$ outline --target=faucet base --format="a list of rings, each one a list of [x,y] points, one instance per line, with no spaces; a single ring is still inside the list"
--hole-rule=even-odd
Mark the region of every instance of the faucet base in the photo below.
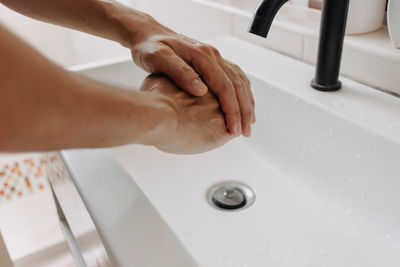
[[[314,78],[311,82],[311,87],[319,91],[329,92],[330,91],[337,91],[341,89],[342,85],[342,84],[339,80],[336,84],[330,85],[322,85],[318,83],[317,83],[315,79]]]

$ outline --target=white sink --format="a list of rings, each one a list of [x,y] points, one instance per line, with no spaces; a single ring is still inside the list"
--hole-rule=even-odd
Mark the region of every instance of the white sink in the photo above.
[[[317,92],[308,86],[314,71],[312,67],[231,37],[226,37],[213,42],[226,57],[238,63],[249,73],[257,106],[257,121],[251,138],[239,138],[216,150],[203,154],[188,156],[166,154],[151,147],[135,145],[111,149],[111,154],[131,177],[133,184],[137,184],[152,205],[146,205],[155,210],[183,246],[194,262],[192,266],[216,267],[313,266],[335,267],[340,266],[363,267],[399,267],[400,261],[400,99],[343,78],[344,87],[341,91],[332,93]],[[236,212],[225,212],[212,208],[207,201],[206,194],[211,186],[222,181],[238,181],[251,187],[256,192],[256,201],[250,208]],[[144,74],[137,71],[129,61],[120,61],[107,66],[79,69],[84,73],[98,79],[133,87],[138,85]],[[87,161],[107,153],[103,150],[89,151],[64,151],[68,167],[77,175],[86,164],[74,165],[73,160],[84,155]],[[149,264],[141,266],[170,266],[157,261],[157,255],[149,255]],[[100,203],[88,207],[91,214],[106,212]],[[85,200],[92,198],[88,181],[87,188],[79,190]],[[129,262],[129,255],[112,255],[118,262]],[[133,204],[131,210],[124,208],[124,216],[136,216]],[[119,177],[111,177],[109,182],[117,185]],[[135,231],[125,226],[126,237]],[[107,240],[112,240],[112,234],[102,231]],[[96,176],[96,170],[86,171],[89,176]],[[153,229],[149,225],[147,234],[152,238]],[[96,178],[86,178],[94,183]]]

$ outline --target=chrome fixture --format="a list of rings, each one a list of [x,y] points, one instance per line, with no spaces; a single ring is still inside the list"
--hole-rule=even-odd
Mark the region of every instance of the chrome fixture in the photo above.
[[[254,203],[255,199],[255,195],[254,191],[247,186],[243,184],[235,182],[224,182],[215,185],[209,190],[208,195],[208,201],[211,206],[219,210],[226,211],[236,211],[245,209],[249,207]]]

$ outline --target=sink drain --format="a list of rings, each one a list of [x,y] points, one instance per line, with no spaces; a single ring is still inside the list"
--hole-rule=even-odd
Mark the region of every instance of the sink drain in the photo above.
[[[243,184],[234,182],[223,182],[225,183],[220,183],[214,186],[209,190],[208,197],[208,201],[211,206],[219,210],[226,211],[236,211],[245,209],[249,207],[253,204],[255,200],[255,196],[254,191],[247,186]]]

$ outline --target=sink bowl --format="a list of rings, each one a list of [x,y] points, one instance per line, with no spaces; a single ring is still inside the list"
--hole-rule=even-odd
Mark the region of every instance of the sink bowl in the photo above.
[[[145,216],[147,212],[154,213],[158,224],[165,228],[171,236],[169,240],[177,255],[190,258],[185,266],[226,267],[305,266],[399,267],[400,261],[400,99],[382,92],[343,78],[344,87],[340,92],[326,93],[313,90],[308,86],[313,73],[313,67],[231,37],[225,37],[212,42],[225,56],[241,65],[250,77],[256,103],[257,122],[253,128],[251,138],[237,138],[219,149],[198,155],[174,155],[161,152],[152,147],[132,145],[105,150],[75,150],[62,152],[64,161],[105,243],[116,262],[121,266],[137,266],[128,262],[144,266],[182,266],[170,259],[172,265],[156,260],[159,252],[135,251],[145,255],[139,263],[124,249],[125,254],[117,252],[118,243],[130,244],[138,233],[123,222],[126,217]],[[226,212],[212,208],[207,200],[207,192],[213,185],[226,181],[237,182],[249,186],[256,194],[255,203],[248,208],[235,212]],[[119,60],[110,64],[75,68],[85,74],[104,81],[136,88],[145,74],[137,70],[130,61]],[[122,231],[117,240],[102,224],[107,218],[99,215],[118,208],[114,206],[106,207],[93,200],[93,194],[104,194],[115,193],[122,203],[126,203],[122,213],[113,210],[114,223],[110,225]],[[100,174],[93,164],[95,159],[100,159],[102,173],[108,164],[120,169],[101,183],[114,185],[96,193],[91,188]],[[136,194],[142,194],[146,201],[146,209],[142,212],[129,194],[128,187],[137,188]],[[154,227],[148,222],[148,228],[142,225],[140,238],[154,239]],[[120,177],[124,177],[123,189],[117,187]],[[246,51],[245,56],[235,51]],[[135,249],[140,250],[140,244]]]

